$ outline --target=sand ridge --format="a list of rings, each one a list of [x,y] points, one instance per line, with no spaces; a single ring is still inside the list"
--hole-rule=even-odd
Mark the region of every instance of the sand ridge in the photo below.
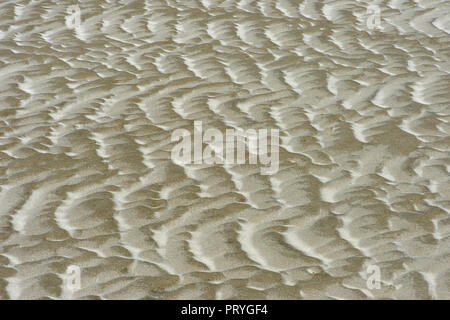
[[[5,0],[0,5],[0,299],[391,299],[449,299],[450,245],[450,124],[450,50],[449,2],[443,1],[379,1],[382,29],[370,30],[365,23],[368,1],[226,0],[77,1]],[[202,121],[205,129],[280,129],[280,166],[276,174],[263,176],[258,165],[179,165],[170,159],[172,131],[181,128],[192,130],[194,121]],[[69,293],[62,278],[71,264],[81,269],[81,289]],[[368,290],[365,271],[373,264],[381,268],[381,289]],[[79,5],[81,24],[73,29],[66,27],[67,7]]]

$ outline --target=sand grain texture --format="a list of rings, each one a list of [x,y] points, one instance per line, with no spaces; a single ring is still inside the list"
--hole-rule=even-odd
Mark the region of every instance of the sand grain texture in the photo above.
[[[450,3],[446,1],[380,1],[382,30],[368,30],[365,21],[368,2],[356,1],[235,0],[63,1],[2,0],[0,10],[0,299],[351,299],[450,299]],[[275,175],[262,176],[257,165],[176,165],[170,158],[172,131],[178,128],[192,129],[195,120],[202,120],[205,128],[280,129],[280,169]],[[71,293],[64,288],[62,277],[70,264],[81,267],[81,289]],[[381,289],[368,290],[365,271],[370,264],[381,267]],[[72,31],[65,24],[67,6],[79,4],[82,24]]]

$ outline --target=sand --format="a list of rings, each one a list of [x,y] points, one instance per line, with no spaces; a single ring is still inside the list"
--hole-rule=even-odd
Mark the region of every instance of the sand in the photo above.
[[[102,0],[2,0],[0,10],[0,299],[450,299],[450,5],[449,1],[249,0]],[[194,121],[202,121],[204,128],[280,130],[279,171],[263,176],[257,164],[179,164],[171,160],[171,132],[180,128],[192,130]],[[379,4],[381,28],[370,29],[366,22],[368,4]],[[66,270],[71,265],[80,269],[80,287],[67,288]],[[367,269],[374,266],[380,269],[380,288],[369,289]],[[67,9],[74,4],[80,8],[80,25],[66,24]]]

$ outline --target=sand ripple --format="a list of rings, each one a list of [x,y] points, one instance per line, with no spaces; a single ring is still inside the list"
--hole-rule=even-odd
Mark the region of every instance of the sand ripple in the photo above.
[[[79,1],[82,24],[71,31],[65,26],[66,9],[77,1],[3,0],[0,5],[0,231],[0,299],[69,298],[61,279],[69,264],[81,267],[81,287],[71,298],[133,299],[230,298],[285,299],[450,298],[450,124],[450,26],[448,1],[380,1],[383,30],[369,30],[364,22],[368,1],[229,0]],[[255,165],[200,166],[175,164],[170,160],[171,132],[178,128],[192,129],[194,120],[202,120],[206,128],[281,129],[280,170],[272,176],[262,176]],[[381,267],[382,289],[368,290],[364,274],[369,264]]]

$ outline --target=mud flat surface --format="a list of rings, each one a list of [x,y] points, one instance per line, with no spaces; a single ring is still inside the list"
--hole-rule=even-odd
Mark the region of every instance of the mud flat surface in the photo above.
[[[267,0],[215,1],[201,0],[97,1],[2,0],[0,10],[0,299],[383,299],[450,299],[450,3],[446,1],[379,1],[381,28],[370,29],[366,23],[368,2],[358,1]],[[259,165],[178,165],[171,160],[171,133],[178,128],[191,129],[197,119],[209,128],[280,129],[280,168],[274,175],[260,175]],[[67,267],[74,265],[81,269],[81,287],[70,292],[63,281]],[[381,289],[368,289],[366,269],[376,265],[381,271]],[[66,24],[67,7],[78,4],[81,14],[80,25],[71,30]]]

